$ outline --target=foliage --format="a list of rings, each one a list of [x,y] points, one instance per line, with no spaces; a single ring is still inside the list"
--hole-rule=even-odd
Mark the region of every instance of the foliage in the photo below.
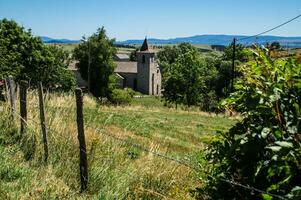
[[[281,48],[281,46],[279,42],[272,42],[271,45],[271,50],[277,50]]]
[[[78,61],[77,66],[82,76],[86,80],[88,80],[88,76],[89,58],[90,60],[90,81],[91,91],[95,96],[100,97],[104,97],[108,96],[110,92],[109,88],[110,82],[110,77],[114,72],[115,67],[114,58],[115,53],[116,55],[117,50],[114,46],[115,39],[109,39],[103,26],[97,30],[97,32],[87,39],[84,37],[82,43],[75,48],[73,56]]]
[[[162,68],[162,72],[164,73],[165,69],[170,65],[176,62],[176,59],[181,55],[186,53],[190,51],[197,51],[197,48],[188,43],[181,43],[181,44],[174,46],[164,46],[164,48],[156,54],[159,62],[160,67]]]
[[[136,48],[135,50],[131,51],[130,55],[129,59],[130,57],[130,61],[134,61],[133,62],[137,61],[137,53],[139,49]]]
[[[163,97],[168,103],[183,104],[188,106],[197,105],[203,110],[208,111],[213,111],[217,106],[215,91],[216,89],[216,82],[218,75],[217,67],[220,61],[219,56],[214,54],[200,54],[197,49],[190,44],[184,43],[177,46],[167,46],[161,51],[158,54],[159,61],[160,65],[163,69],[163,89],[164,87]]]
[[[180,57],[188,52],[195,52],[195,59],[199,59],[203,60],[203,64],[202,69],[198,72],[201,74],[195,74],[195,76],[200,76],[204,83],[199,89],[197,97],[197,101],[192,102],[195,105],[199,105],[201,110],[213,112],[218,110],[218,103],[229,95],[231,91],[230,85],[232,78],[232,63],[233,45],[226,47],[224,54],[220,55],[215,52],[205,53],[199,53],[195,47],[186,43],[175,46],[165,46],[157,55],[159,62],[163,72],[163,88],[165,91],[165,96],[163,92],[163,96],[170,104],[170,102],[178,104],[180,103],[188,105],[187,102],[183,101],[184,96],[179,92],[174,91],[184,91],[191,92],[186,90],[187,84],[183,87],[184,81],[188,82],[191,77],[183,76],[179,79],[181,73],[188,73],[183,71],[179,72],[179,68],[190,68],[192,63],[186,62],[184,65],[180,64],[181,67],[175,68],[174,65],[179,66],[178,60]],[[251,56],[250,51],[240,44],[237,44],[236,49],[236,56],[235,65],[238,66],[242,62],[249,60]],[[236,77],[241,74],[236,73]],[[191,88],[191,83],[187,85]]]
[[[209,195],[213,199],[274,199],[270,195],[266,194],[263,195],[259,193],[234,186],[224,181],[225,179],[234,181],[244,185],[250,185],[270,193],[283,196],[290,199],[300,199],[300,190],[301,168],[300,158],[301,154],[300,136],[301,126],[301,65],[296,63],[293,58],[286,60],[273,60],[269,58],[267,50],[258,49],[254,54],[256,59],[242,66],[240,70],[243,75],[236,85],[236,91],[225,101],[224,105],[230,108],[233,108],[242,113],[244,119],[233,127],[228,133],[222,134],[220,140],[212,143],[208,155],[208,159],[214,162],[215,166],[212,171],[213,177],[209,178],[209,182],[205,188]]]
[[[32,86],[36,86],[41,81],[45,87],[50,88],[64,90],[71,90],[75,85],[75,81],[72,73],[67,70],[68,62],[68,53],[54,46],[47,46],[43,44],[40,38],[32,36],[31,31],[25,31],[24,28],[19,26],[16,22],[5,19],[0,20],[0,66],[1,64],[0,75],[1,80],[2,79],[12,75],[17,81],[22,80],[28,80]]]
[[[109,98],[110,102],[117,105],[126,104],[130,104],[133,97],[131,96],[132,94],[133,93],[129,90],[115,89],[110,93]]]
[[[250,54],[250,52],[241,44],[236,44],[235,49],[235,60],[237,60],[241,62],[245,62],[248,61]],[[233,43],[225,48],[224,53],[223,60],[226,60],[231,61],[233,58]]]
[[[163,89],[164,87],[163,96],[167,102],[182,103],[189,106],[196,105],[199,103],[202,91],[205,87],[203,76],[204,61],[200,57],[196,50],[191,51],[187,49],[187,51],[179,56],[173,64],[167,66],[163,75]]]

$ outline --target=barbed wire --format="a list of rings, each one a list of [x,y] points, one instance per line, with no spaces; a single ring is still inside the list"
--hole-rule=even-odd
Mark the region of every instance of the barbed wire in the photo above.
[[[101,132],[99,128],[95,129],[97,133],[98,133],[102,134],[119,141],[128,145],[131,146],[135,147],[143,151],[164,159],[175,162],[179,164],[187,167],[197,171],[200,169],[196,167],[189,164],[185,162],[172,157],[171,157],[159,152],[153,151],[142,146],[142,145],[132,142],[129,141],[118,137],[112,134],[102,131]]]
[[[123,139],[113,135],[114,134],[107,133],[103,131],[102,132],[97,129],[96,128],[96,132],[98,130],[100,134],[103,134],[109,137],[119,141],[128,145],[133,146],[141,150],[161,158],[175,162],[180,165],[186,166],[187,167],[197,172],[201,172],[206,174],[208,177],[213,178],[214,178],[209,172],[196,167],[185,162],[169,156],[163,154],[155,151],[150,150],[140,145]],[[288,199],[284,197],[279,195],[264,191],[260,189],[256,188],[252,186],[244,185],[240,183],[230,180],[224,178],[220,178],[220,180],[227,183],[231,185],[238,186],[245,189],[257,192],[262,194],[266,194],[273,197],[283,200],[284,200]]]
[[[113,139],[123,143],[129,146],[132,146],[146,152],[163,159],[171,161],[183,166],[187,167],[197,172],[206,174],[206,175],[211,178],[215,178],[210,174],[210,172],[203,170],[195,166],[181,160],[179,160],[173,157],[168,156],[160,152],[150,150],[150,149],[146,148],[139,144],[120,138],[110,133],[104,131],[100,131],[104,129],[97,128],[93,128],[96,132],[97,133],[105,135]],[[288,198],[279,195],[264,191],[264,190],[259,189],[252,186],[246,185],[236,182],[235,181],[223,178],[220,178],[220,180],[231,185],[240,187],[254,192],[254,191],[261,194],[266,194],[272,197],[274,197],[282,200],[286,200]],[[28,120],[32,122],[37,125],[39,125],[42,123],[36,121],[32,119],[27,119],[27,121],[23,118],[16,112],[16,116],[21,119],[24,120],[27,125],[29,125]],[[49,125],[48,128],[47,126],[48,131],[52,131],[60,135],[58,131],[54,130],[53,131]]]

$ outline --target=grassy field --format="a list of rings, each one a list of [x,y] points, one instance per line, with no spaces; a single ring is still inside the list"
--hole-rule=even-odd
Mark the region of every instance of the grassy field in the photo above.
[[[65,49],[63,50],[70,52],[68,53],[72,53],[72,52],[76,47],[78,44],[76,43],[72,43],[68,44],[70,43],[55,44],[51,43],[52,44],[48,44],[46,45],[51,45],[59,47]]]
[[[177,159],[196,167],[206,168],[206,165],[198,166],[198,160],[208,141],[212,140],[217,131],[227,131],[237,120],[195,111],[186,111],[163,107],[159,99],[153,98],[147,98],[135,99],[132,106],[106,106],[98,104],[93,98],[85,96],[84,101],[84,112],[89,171],[89,190],[81,195],[79,189],[78,161],[79,157],[77,137],[75,102],[73,95],[59,94],[48,95],[46,99],[47,124],[49,128],[49,148],[50,154],[48,166],[43,164],[43,150],[41,142],[41,135],[38,120],[37,94],[32,91],[29,95],[28,127],[27,132],[21,136],[18,131],[18,121],[13,122],[9,115],[9,109],[5,103],[1,105],[2,109],[0,121],[0,176],[0,199],[192,199],[191,190],[201,185],[200,174],[185,166],[169,160],[164,159],[142,150],[131,144],[139,144],[145,148]],[[116,137],[124,141],[116,140]]]
[[[47,44],[50,45],[54,45],[62,48],[70,53],[72,53],[72,52],[78,44]],[[198,49],[203,52],[209,52],[213,51],[213,50],[210,45],[196,44],[192,46],[194,46]],[[129,54],[136,49],[130,48],[126,48],[118,47],[117,49],[118,53],[125,54]],[[161,45],[153,45],[155,53],[161,50],[161,47],[166,46],[174,46],[174,44],[165,44]],[[136,45],[136,48],[140,48],[140,45]]]

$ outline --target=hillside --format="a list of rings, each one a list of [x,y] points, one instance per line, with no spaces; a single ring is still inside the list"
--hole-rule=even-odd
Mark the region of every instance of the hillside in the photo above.
[[[150,38],[148,39],[150,43],[155,45],[172,44],[176,44],[185,42],[188,43],[195,44],[218,45],[224,45],[226,46],[232,43],[234,37],[238,39],[238,40],[245,37],[249,37],[248,36],[238,35],[195,35],[197,36],[187,37],[183,37],[168,39],[162,39]],[[251,38],[238,42],[245,45],[249,45],[256,42],[260,44],[264,44],[268,42],[270,43],[276,41],[280,42],[281,45],[290,48],[301,48],[301,37],[290,37],[270,36],[260,36],[257,38]],[[117,44],[129,45],[142,44],[143,40],[128,40],[124,41],[118,41]]]
[[[148,39],[151,44],[156,45],[178,44],[181,43],[190,43],[196,45],[221,45],[226,46],[232,43],[234,37],[240,39],[249,36],[239,35],[197,35],[190,37],[182,37],[167,39],[162,39],[150,38]],[[252,38],[237,42],[245,45],[249,45],[255,43],[263,44],[267,43],[271,43],[275,41],[279,42],[283,47],[288,48],[301,48],[301,37],[292,37],[270,36],[260,36],[256,38]],[[41,38],[44,43],[51,44],[73,44],[80,43],[80,40],[59,39],[55,39],[43,36]],[[143,42],[143,40],[126,40],[124,41],[117,41],[116,44],[121,45],[141,45]]]
[[[78,43],[81,41],[79,40],[62,39],[54,39],[49,37],[43,36],[40,37],[44,43],[50,44],[54,43],[59,44],[71,44]]]
[[[96,199],[192,199],[190,191],[201,184],[198,173],[186,166],[159,156],[151,152],[159,152],[163,155],[174,158],[195,167],[206,167],[196,165],[200,158],[200,153],[205,147],[207,142],[211,140],[217,131],[225,131],[234,124],[236,120],[194,111],[175,110],[163,107],[161,102],[156,98],[136,99],[132,106],[116,107],[98,105],[94,99],[86,96],[84,100],[84,110],[89,172],[89,187],[87,192],[80,194],[79,189],[78,161],[79,157],[77,137],[75,102],[73,95],[59,94],[52,94],[46,97],[46,116],[49,133],[49,164],[44,166],[38,112],[37,93],[30,92],[29,96],[28,131],[22,136],[18,135],[17,128],[10,119],[7,104],[1,104],[2,110],[0,122],[0,156],[1,160],[0,167],[0,199]],[[149,150],[149,152],[142,150],[139,146]],[[25,157],[32,158],[26,162]]]

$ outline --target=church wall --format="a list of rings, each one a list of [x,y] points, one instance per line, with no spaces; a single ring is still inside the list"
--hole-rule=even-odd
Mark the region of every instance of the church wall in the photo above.
[[[131,89],[135,90],[134,84],[135,78],[137,81],[137,74],[135,73],[117,73],[119,74],[125,79],[121,80],[123,82],[121,83],[122,82],[118,83],[123,87],[121,88],[133,88]],[[137,91],[137,88],[136,89]]]

